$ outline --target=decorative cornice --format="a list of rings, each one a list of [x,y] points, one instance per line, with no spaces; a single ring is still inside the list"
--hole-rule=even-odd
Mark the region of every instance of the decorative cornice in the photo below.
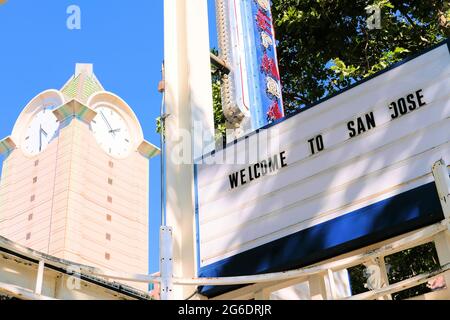
[[[138,149],[137,149],[140,154],[149,159],[150,159],[159,155],[160,153],[160,149],[154,145],[145,140],[139,145]]]
[[[4,155],[9,153],[16,148],[16,145],[10,136],[8,136],[0,141],[0,155]]]
[[[61,122],[70,117],[76,117],[81,120],[89,124],[93,120],[97,114],[96,112],[76,99],[73,99],[53,111],[54,114],[60,122]]]

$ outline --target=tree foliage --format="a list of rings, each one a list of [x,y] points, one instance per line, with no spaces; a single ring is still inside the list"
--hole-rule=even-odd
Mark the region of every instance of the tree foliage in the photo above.
[[[450,8],[446,0],[408,0],[404,1],[390,0],[272,0],[272,7],[278,45],[278,54],[285,106],[288,112],[293,111],[340,90],[355,82],[375,73],[400,60],[440,41],[450,35]],[[381,14],[381,29],[369,29],[367,19],[371,14],[366,11],[367,6],[375,4],[379,6]]]
[[[226,121],[224,113],[223,114],[221,91],[223,73],[220,70],[216,69],[212,66],[213,73],[212,74],[212,85],[213,103],[214,119],[216,135],[216,140],[221,140],[225,136],[226,128]],[[212,49],[211,52],[217,56],[218,54],[218,49]]]

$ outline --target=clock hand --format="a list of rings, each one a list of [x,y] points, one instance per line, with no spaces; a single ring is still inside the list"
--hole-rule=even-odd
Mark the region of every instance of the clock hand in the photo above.
[[[103,119],[107,125],[110,131],[108,132],[113,133],[114,137],[115,135],[112,129],[112,128],[106,118],[102,111],[100,111],[100,113]]]
[[[110,130],[109,132],[111,133],[120,132],[121,130],[121,128],[117,128],[119,129]]]
[[[39,153],[42,149],[42,125],[40,125],[39,138]]]
[[[44,129],[43,130],[41,126],[41,132],[44,133],[45,136],[48,137],[48,135]]]

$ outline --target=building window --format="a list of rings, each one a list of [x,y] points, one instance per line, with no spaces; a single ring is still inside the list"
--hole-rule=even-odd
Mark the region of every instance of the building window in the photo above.
[[[35,195],[32,195],[30,198],[30,202],[36,201],[35,200]]]
[[[108,233],[106,233],[106,240],[110,241],[111,239],[111,235]]]
[[[113,179],[112,178],[108,178],[108,184],[111,185],[113,184]]]
[[[39,165],[39,160],[35,160],[34,165],[35,167]]]
[[[112,198],[113,197],[109,196],[108,195],[107,200],[109,203],[112,203]]]
[[[28,219],[28,221],[31,221],[33,218],[33,214],[29,214]]]
[[[112,221],[112,218],[110,214],[107,214],[106,217],[107,221],[110,222]]]
[[[114,163],[111,161],[109,161],[109,167],[112,168],[114,167]]]
[[[26,240],[30,240],[31,237],[31,233],[27,233],[26,236]]]
[[[105,253],[105,258],[106,260],[110,260],[110,254],[109,253]]]
[[[33,180],[33,184],[35,184],[37,182],[38,178],[36,177],[34,177]]]

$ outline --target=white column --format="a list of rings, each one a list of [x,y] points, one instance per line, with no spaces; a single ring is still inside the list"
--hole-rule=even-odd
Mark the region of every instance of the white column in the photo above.
[[[335,282],[333,271],[330,269],[328,269],[327,272],[327,278],[329,285],[329,291],[330,289],[329,296],[332,298],[330,299],[336,300],[338,297],[338,295]]]
[[[40,260],[38,266],[36,282],[35,288],[35,292],[37,295],[41,295],[42,294],[43,280],[44,274],[45,264],[43,260]]]
[[[271,291],[268,289],[261,289],[256,292],[255,291],[254,299],[257,300],[270,300]]]
[[[320,274],[309,277],[308,282],[309,280],[310,296],[311,300],[327,300],[327,293],[325,279],[325,275],[321,274]]]
[[[198,157],[202,152],[198,152],[204,140],[212,144],[202,151],[208,152],[213,147],[214,125],[212,103],[209,36],[207,4],[207,0],[164,0],[165,56],[165,93],[166,113],[170,114],[166,121],[166,203],[167,225],[173,228],[173,238],[174,242],[173,255],[174,260],[173,269],[174,275],[180,277],[192,277],[196,275],[196,256],[195,233],[193,168],[192,161],[193,155],[192,146]],[[183,286],[174,286],[174,299],[187,298],[196,288]],[[203,130],[193,130],[194,123],[203,125]],[[180,163],[179,155],[183,155],[184,163]]]

